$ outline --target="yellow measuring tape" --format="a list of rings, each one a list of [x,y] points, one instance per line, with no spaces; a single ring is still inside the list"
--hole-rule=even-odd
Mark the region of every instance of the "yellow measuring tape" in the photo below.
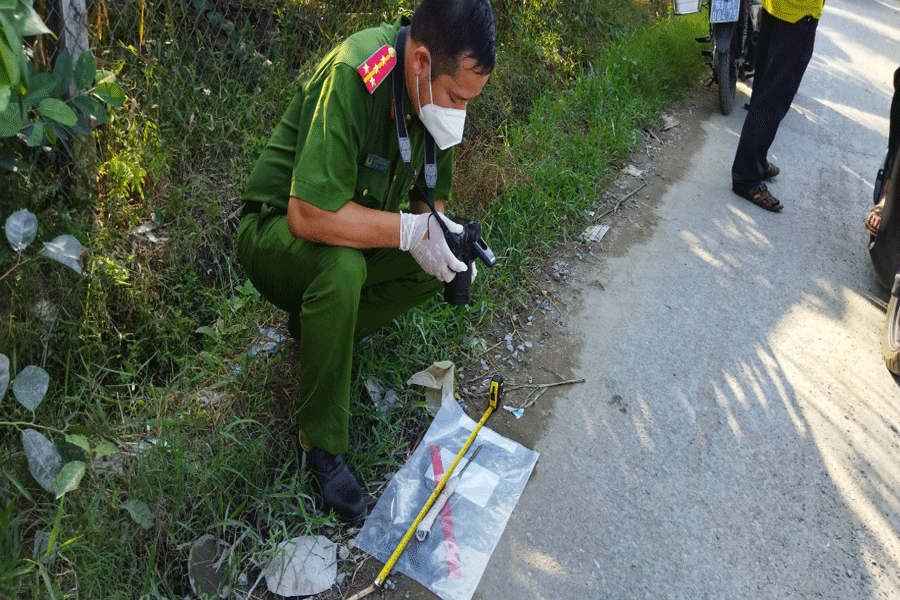
[[[497,408],[502,391],[503,376],[495,375],[491,380],[489,390],[489,405],[484,414],[443,476],[404,535],[401,540],[372,585],[347,599],[350,600],[360,600],[382,585],[402,554],[412,536],[453,473],[458,464],[473,442],[481,428],[493,411]]]

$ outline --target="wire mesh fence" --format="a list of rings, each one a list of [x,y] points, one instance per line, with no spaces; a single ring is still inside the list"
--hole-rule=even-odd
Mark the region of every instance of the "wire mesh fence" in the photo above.
[[[48,20],[63,40],[86,39],[102,67],[113,70],[145,108],[156,107],[163,118],[180,119],[194,94],[254,96],[269,81],[276,70],[299,70],[322,53],[324,48],[358,28],[393,18],[397,11],[408,7],[408,2],[364,0],[351,3],[337,3],[300,0],[90,0],[85,7],[84,0],[51,0],[47,7]],[[66,8],[72,2],[82,2],[81,10]]]

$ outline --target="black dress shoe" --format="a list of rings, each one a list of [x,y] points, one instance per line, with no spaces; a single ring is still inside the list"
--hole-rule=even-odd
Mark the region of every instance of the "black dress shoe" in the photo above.
[[[300,341],[301,337],[301,327],[300,316],[298,312],[289,314],[287,327],[290,335],[298,342]]]
[[[315,447],[309,454],[312,467],[318,482],[322,499],[326,509],[333,509],[339,518],[351,524],[360,524],[366,517],[369,506],[357,480],[348,467],[342,454],[334,455]]]

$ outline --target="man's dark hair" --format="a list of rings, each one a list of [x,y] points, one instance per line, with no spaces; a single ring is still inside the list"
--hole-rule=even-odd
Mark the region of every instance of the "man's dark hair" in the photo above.
[[[432,61],[431,75],[433,80],[442,74],[455,75],[463,58],[467,56],[476,60],[475,70],[483,75],[490,74],[494,67],[496,58],[495,37],[495,21],[493,11],[489,0],[422,0],[412,18],[410,36],[415,40],[428,48]]]

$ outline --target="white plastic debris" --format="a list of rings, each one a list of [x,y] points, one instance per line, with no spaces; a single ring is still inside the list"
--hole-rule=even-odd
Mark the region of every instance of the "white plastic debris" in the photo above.
[[[132,235],[145,237],[149,241],[153,243],[162,243],[168,241],[168,238],[163,236],[159,236],[154,233],[154,230],[156,226],[154,223],[145,223],[133,228],[129,231]]]
[[[43,368],[32,365],[24,368],[17,376],[13,382],[13,393],[18,402],[23,406],[33,413],[42,402],[49,388],[49,375]]]
[[[521,419],[525,413],[525,409],[521,408],[517,408],[514,406],[510,406],[507,404],[503,404],[503,410],[510,412],[517,418],[515,419]]]
[[[676,127],[680,126],[680,122],[675,118],[668,115],[663,115],[661,122],[661,130],[666,131]]]
[[[633,165],[629,165],[622,169],[623,173],[634,177],[639,178],[643,177],[645,173]]]
[[[593,225],[586,228],[583,235],[586,242],[600,242],[611,228],[605,225]]]
[[[365,383],[365,387],[373,403],[380,411],[384,417],[390,410],[399,397],[395,390],[388,389],[386,390],[384,384],[376,378],[369,378]]]
[[[55,260],[71,268],[81,275],[82,271],[82,266],[80,261],[82,249],[82,244],[73,236],[66,233],[55,238],[50,242],[44,242],[44,247],[40,254],[45,257]]]
[[[270,328],[260,328],[259,332],[263,337],[263,342],[252,345],[246,352],[247,356],[253,357],[264,353],[268,357],[274,356],[277,352],[281,344],[286,341],[286,337]]]
[[[32,314],[37,318],[41,325],[45,330],[49,330],[56,320],[59,310],[53,303],[46,299],[42,299],[35,303],[31,308]]]
[[[4,354],[0,354],[0,400],[2,400],[8,388],[10,377],[10,370],[9,372],[10,365],[8,357]]]
[[[301,536],[281,543],[276,549],[272,560],[264,571],[267,585],[269,591],[280,596],[306,596],[320,593],[330,588],[335,583],[337,576],[337,564],[336,545],[324,536]]]
[[[22,209],[11,214],[7,219],[5,225],[6,237],[14,251],[20,252],[33,242],[36,236],[38,225],[37,217],[32,213],[26,209]]]
[[[63,466],[62,459],[54,444],[41,433],[33,429],[27,429],[22,432],[22,440],[29,467],[29,471],[41,487],[50,492],[55,492],[55,481]]]

